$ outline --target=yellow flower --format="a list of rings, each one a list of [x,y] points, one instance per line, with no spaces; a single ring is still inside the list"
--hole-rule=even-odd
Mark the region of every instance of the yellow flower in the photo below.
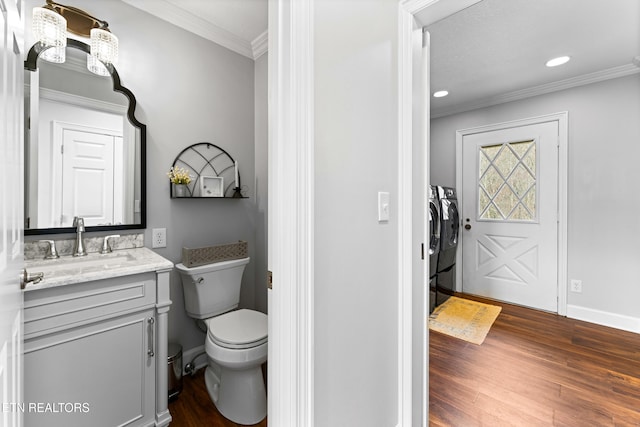
[[[170,171],[167,174],[170,180],[174,184],[185,184],[185,185],[190,183],[192,178],[186,169],[178,167],[171,167]]]

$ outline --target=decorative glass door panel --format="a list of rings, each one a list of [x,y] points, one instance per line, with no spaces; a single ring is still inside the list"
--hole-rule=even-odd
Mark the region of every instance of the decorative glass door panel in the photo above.
[[[526,141],[510,142],[478,147],[478,203],[477,220],[528,221],[537,221],[536,200],[537,164],[535,139]]]

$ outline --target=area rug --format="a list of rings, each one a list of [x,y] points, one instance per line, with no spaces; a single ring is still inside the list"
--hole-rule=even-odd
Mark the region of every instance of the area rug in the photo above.
[[[452,296],[442,304],[436,308],[429,318],[429,329],[435,331],[442,333],[479,345],[483,343],[492,325],[501,311],[501,307],[482,303]]]

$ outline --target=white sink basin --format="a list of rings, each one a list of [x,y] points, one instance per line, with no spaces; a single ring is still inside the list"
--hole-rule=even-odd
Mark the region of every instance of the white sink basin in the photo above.
[[[82,257],[73,257],[67,256],[56,259],[27,261],[24,265],[30,274],[40,273],[44,273],[44,280],[56,277],[70,275],[81,275],[94,272],[104,272],[134,265],[137,259],[130,251],[118,251],[107,254],[92,253]]]
[[[117,250],[108,254],[90,253],[86,256],[80,257],[64,256],[57,259],[43,260],[25,260],[25,268],[29,274],[43,273],[43,279],[37,283],[31,282],[26,285],[25,291],[29,291],[85,282],[107,279],[122,276],[172,269],[174,264],[145,247]]]
[[[135,260],[133,256],[127,252],[121,253],[114,253],[102,255],[89,255],[82,257],[64,257],[54,260],[47,260],[49,263],[42,263],[42,268],[44,272],[48,272],[71,270],[81,273],[85,271],[104,270],[121,267],[124,263],[131,262]],[[31,268],[37,268],[35,265]]]

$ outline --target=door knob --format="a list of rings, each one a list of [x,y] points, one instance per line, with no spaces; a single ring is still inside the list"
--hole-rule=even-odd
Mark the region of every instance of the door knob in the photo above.
[[[471,229],[471,225],[470,224],[467,224],[463,227],[467,230],[470,230]]]

